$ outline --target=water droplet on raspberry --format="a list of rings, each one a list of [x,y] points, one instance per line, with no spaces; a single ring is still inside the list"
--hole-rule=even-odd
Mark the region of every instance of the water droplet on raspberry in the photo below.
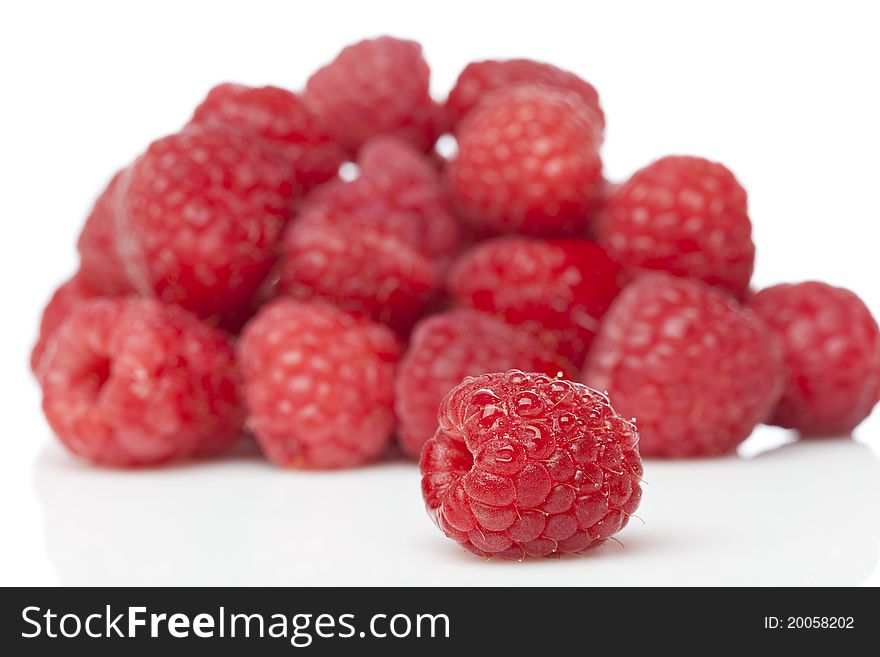
[[[494,405],[489,405],[484,407],[480,419],[480,425],[487,428],[493,426],[496,421],[497,420],[505,415],[503,409]]]
[[[537,393],[530,391],[525,391],[516,396],[514,400],[514,407],[518,415],[522,417],[533,417],[543,413],[544,405]]]
[[[557,418],[559,432],[564,435],[569,435],[578,427],[578,419],[575,414],[568,412],[564,412]]]
[[[518,370],[511,370],[505,374],[505,378],[508,383],[515,384],[520,384],[528,380],[528,376],[524,373]]]
[[[553,402],[554,405],[558,405],[574,394],[573,393],[573,388],[568,381],[559,380],[550,382],[546,387],[544,391],[549,400]]]
[[[481,406],[486,406],[490,404],[494,404],[501,400],[495,393],[488,389],[479,389],[472,394],[471,401],[474,405]]]
[[[516,437],[526,449],[526,452],[529,457],[535,459],[542,459],[547,457],[553,452],[555,445],[553,440],[548,430],[540,425],[523,425],[516,430]]]

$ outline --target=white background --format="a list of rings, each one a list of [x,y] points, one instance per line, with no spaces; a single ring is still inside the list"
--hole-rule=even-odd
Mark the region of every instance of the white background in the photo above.
[[[159,136],[179,128],[211,85],[224,80],[299,87],[311,71],[348,42],[385,33],[421,40],[433,70],[434,92],[442,99],[465,63],[478,58],[522,56],[543,59],[575,71],[597,85],[609,121],[604,155],[608,177],[617,180],[664,153],[693,153],[720,160],[732,168],[748,189],[758,251],[756,285],[813,277],[853,288],[880,314],[877,248],[880,235],[879,11],[869,2],[680,3],[574,2],[161,2],[46,2],[3,3],[0,12],[0,265],[2,269],[2,433],[0,461],[0,584],[366,584],[714,584],[878,584],[880,411],[857,431],[857,439],[770,446],[792,440],[788,433],[762,428],[738,457],[708,461],[647,464],[643,516],[620,536],[626,548],[610,544],[585,557],[520,564],[488,563],[467,555],[441,536],[422,512],[416,468],[403,462],[326,475],[278,471],[253,456],[206,465],[134,473],[102,472],[74,460],[56,446],[40,413],[38,391],[26,368],[41,306],[55,286],[76,269],[75,238],[90,205],[111,174]]]

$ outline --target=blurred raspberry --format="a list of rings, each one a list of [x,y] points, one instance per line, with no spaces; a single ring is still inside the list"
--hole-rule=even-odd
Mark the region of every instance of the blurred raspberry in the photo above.
[[[240,435],[242,414],[237,395],[239,381],[231,344],[219,330],[209,327],[185,311],[148,299],[103,298],[85,302],[75,308],[60,327],[42,366],[43,408],[52,429],[71,452],[100,464],[122,467],[157,464],[192,456],[217,453],[229,447]]]
[[[543,372],[553,376],[560,372],[567,373],[571,371],[570,365],[533,337],[490,316],[476,311],[460,309],[432,316],[421,321],[413,332],[409,348],[401,364],[396,383],[396,411],[399,424],[399,440],[404,452],[411,456],[418,456],[424,443],[433,435],[437,427],[437,411],[443,396],[466,376],[473,376],[489,372],[504,371],[517,367]]]
[[[642,466],[637,446],[639,438],[636,428],[616,413],[605,396],[581,384],[513,370],[466,379],[444,398],[439,413],[439,429],[423,450],[420,465],[423,495],[429,513],[443,533],[477,555],[516,559],[578,553],[597,546],[623,528],[640,503]]]
[[[706,456],[730,452],[750,434],[756,424],[768,419],[782,391],[782,364],[779,346],[762,321],[751,311],[740,307],[730,296],[703,283],[659,273],[644,274],[624,289],[606,315],[592,347],[583,376],[588,385],[607,392],[615,407],[627,417],[635,417],[641,437],[640,450],[644,456],[683,457]]]
[[[354,154],[370,137],[383,134],[395,135],[409,142],[422,151],[429,151],[437,136],[438,113],[429,91],[430,70],[422,55],[421,47],[417,42],[385,36],[376,39],[360,41],[343,49],[334,60],[314,73],[307,82],[304,99],[319,118],[324,129],[339,143]]]
[[[869,415],[880,397],[880,331],[876,320],[862,300],[848,290],[817,282],[778,285],[759,291],[749,305],[779,337],[784,349],[787,378],[787,385],[771,422],[783,427],[796,429],[804,435],[837,435],[848,434]]]
[[[521,237],[501,237],[478,244],[458,260],[450,273],[448,288],[456,303],[499,315],[507,322],[523,327],[578,366],[583,364],[589,345],[598,329],[600,320],[622,287],[622,271],[597,244],[586,240],[540,240]]]
[[[125,270],[125,266],[119,255],[116,236],[116,228],[119,212],[119,199],[117,193],[121,180],[127,173],[127,168],[116,174],[96,201],[78,239],[77,246],[80,256],[80,274],[89,285],[100,293],[110,295],[123,294],[133,291]]]
[[[753,272],[755,250],[751,237],[751,223],[747,213],[747,194],[730,171],[720,164],[696,157],[671,156],[660,159],[637,172],[607,197],[597,223],[597,238],[613,258],[630,270],[661,270],[678,276],[695,278],[725,289],[741,300]]]
[[[459,76],[446,101],[446,108],[451,124],[455,126],[492,91],[522,84],[538,84],[569,91],[576,93],[587,107],[595,114],[595,124],[599,132],[597,139],[601,143],[605,122],[597,92],[593,86],[574,74],[549,64],[526,59],[512,59],[508,60],[489,60],[470,63],[464,69]]]
[[[298,183],[308,190],[335,177],[341,164],[346,159],[343,150],[320,128],[317,120],[298,96],[290,91],[272,86],[252,87],[236,84],[226,83],[214,87],[196,109],[192,120],[193,124],[222,124],[256,134],[281,152],[293,169]]]
[[[86,301],[103,295],[86,281],[82,274],[78,273],[66,281],[56,289],[43,311],[40,324],[38,339],[31,352],[30,363],[31,369],[37,378],[41,378],[41,364],[43,357],[59,327],[74,309]]]
[[[603,184],[595,119],[575,93],[540,86],[518,86],[495,92],[468,116],[458,130],[458,154],[445,169],[451,198],[464,217],[478,227],[498,233],[513,232],[542,236],[581,235],[585,233],[601,196]]]
[[[392,333],[380,325],[356,319],[328,305],[279,299],[266,306],[245,328],[239,346],[250,426],[268,459],[279,465],[312,468],[331,468],[353,466],[373,459],[387,447],[394,427],[393,388],[399,346]]]
[[[259,142],[241,133],[216,127],[195,126],[154,142],[132,167],[123,194],[123,207],[119,234],[120,250],[131,280],[139,292],[152,294],[166,302],[178,304],[206,318],[218,318],[232,327],[250,312],[252,299],[274,264],[276,248],[295,192],[290,169]]]

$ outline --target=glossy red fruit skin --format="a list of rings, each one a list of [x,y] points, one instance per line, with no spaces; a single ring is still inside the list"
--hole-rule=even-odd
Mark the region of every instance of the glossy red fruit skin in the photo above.
[[[39,329],[38,339],[31,352],[30,362],[31,370],[39,381],[41,377],[41,363],[46,352],[50,347],[53,338],[58,329],[74,309],[86,301],[99,297],[103,295],[86,281],[81,273],[77,273],[58,287],[45,307],[42,314]]]
[[[576,93],[587,107],[595,114],[595,123],[599,130],[599,142],[605,123],[604,114],[600,106],[598,94],[593,86],[576,75],[550,64],[526,59],[510,59],[508,60],[489,60],[474,62],[467,65],[460,74],[446,101],[445,106],[448,118],[454,129],[466,115],[493,91],[523,84],[539,84]]]
[[[97,464],[118,467],[154,465],[222,452],[239,437],[243,415],[238,396],[240,381],[232,347],[226,335],[181,309],[150,299],[98,298],[87,301],[75,308],[59,328],[42,366],[43,410],[53,430],[68,450]]]
[[[110,295],[126,294],[133,290],[117,247],[117,224],[120,207],[117,191],[121,185],[121,181],[127,173],[127,169],[123,169],[114,176],[96,201],[78,238],[77,247],[80,258],[80,275],[94,289],[103,294]]]
[[[694,278],[726,290],[738,299],[742,299],[750,280],[754,266],[755,249],[751,236],[751,222],[748,215],[746,192],[729,170],[721,164],[693,156],[668,156],[654,162],[635,173],[629,180],[617,186],[607,195],[596,223],[596,237],[612,257],[633,273],[643,270],[660,270],[677,276]]]
[[[570,364],[532,336],[489,315],[472,310],[458,309],[437,314],[423,319],[413,331],[408,349],[402,361],[397,375],[395,409],[399,424],[398,440],[404,452],[411,457],[418,457],[424,444],[437,429],[437,411],[444,396],[465,377],[519,367],[553,376],[561,372],[566,375],[573,370]]]
[[[296,190],[289,167],[261,143],[244,134],[216,126],[194,126],[154,142],[132,166],[122,193],[122,209],[118,230],[119,248],[129,276],[137,291],[183,307],[204,318],[234,326],[251,312],[252,300],[275,262],[276,250]]]
[[[451,199],[462,216],[476,227],[498,234],[515,232],[535,236],[547,237],[585,234],[600,201],[604,184],[594,116],[575,93],[540,86],[516,86],[494,92],[462,122],[457,133],[458,153],[444,170]]]
[[[384,36],[358,42],[344,48],[335,59],[315,72],[307,81],[304,99],[319,119],[325,131],[353,155],[369,138],[379,135],[394,135],[409,142],[422,151],[429,152],[437,136],[437,109],[430,95],[430,71],[419,44],[413,41]]]
[[[877,321],[861,299],[849,290],[818,282],[809,282],[776,285],[759,291],[749,304],[779,338],[785,354],[786,386],[771,422],[783,427],[795,429],[805,436],[848,435],[869,415],[880,398],[880,332]]]
[[[625,283],[622,270],[596,243],[586,240],[545,240],[511,236],[493,239],[478,244],[459,258],[450,272],[447,288],[456,304],[498,315],[507,322],[524,328],[579,367],[583,364],[589,346],[599,327],[601,319]]]
[[[297,181],[306,191],[335,177],[345,157],[343,149],[324,132],[318,121],[299,96],[288,90],[273,86],[253,87],[230,83],[214,86],[195,111],[191,123],[196,124],[216,124],[228,126],[257,136],[279,151],[293,169]]]
[[[245,396],[249,413],[248,425],[269,460],[280,466],[318,469],[352,467],[375,459],[389,444],[394,427],[393,400],[394,377],[401,349],[393,334],[381,325],[357,319],[329,305],[278,299],[265,306],[246,326],[239,344],[239,355],[245,382]]]
[[[769,418],[783,389],[782,353],[779,344],[759,317],[723,292],[698,281],[657,273],[643,274],[627,286],[611,306],[594,341],[582,378],[586,384],[606,392],[620,413],[635,418],[641,437],[640,450],[643,456],[675,458],[721,455],[732,451],[749,436],[755,425]]]
[[[599,545],[623,528],[640,503],[642,467],[637,445],[639,437],[636,427],[616,413],[604,395],[581,384],[513,370],[466,379],[445,397],[439,411],[439,427],[435,436],[426,444],[421,457],[422,491],[428,512],[444,534],[478,556],[520,559],[584,552]]]

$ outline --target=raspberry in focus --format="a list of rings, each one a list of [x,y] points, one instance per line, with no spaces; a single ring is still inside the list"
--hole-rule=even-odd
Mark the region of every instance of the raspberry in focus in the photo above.
[[[216,126],[192,126],[181,132],[158,140],[132,165],[123,194],[123,207],[118,234],[121,253],[131,281],[139,292],[153,295],[167,303],[175,303],[205,318],[218,318],[234,327],[250,312],[252,299],[275,262],[275,250],[289,213],[295,190],[289,168],[260,142],[241,133]]]
[[[601,143],[605,123],[604,115],[599,102],[598,94],[593,86],[576,75],[550,64],[526,59],[512,59],[508,60],[489,60],[469,63],[461,72],[445,103],[447,114],[453,126],[457,126],[460,121],[492,91],[525,84],[537,84],[570,91],[576,93],[587,107],[595,114],[595,124],[598,130],[597,139]]]
[[[216,454],[230,447],[240,434],[243,413],[238,398],[239,376],[231,344],[222,332],[207,325],[185,311],[150,299],[99,298],[87,301],[75,308],[59,328],[42,365],[43,410],[54,432],[70,451],[101,465],[127,467],[159,464],[199,455]]]
[[[585,234],[602,194],[603,183],[594,116],[575,93],[541,86],[518,86],[494,92],[461,123],[458,132],[458,155],[445,167],[450,197],[463,217],[479,228],[496,233],[516,232],[545,237]]]
[[[127,173],[127,168],[115,174],[96,202],[84,225],[77,242],[77,247],[80,257],[80,274],[91,287],[103,294],[110,295],[126,294],[133,290],[117,247],[117,224],[120,204],[117,192],[121,180]]]
[[[728,295],[701,282],[660,273],[646,273],[628,285],[612,304],[592,345],[583,376],[584,383],[607,393],[620,413],[635,418],[641,437],[640,450],[643,456],[678,457],[712,456],[730,452],[751,433],[756,424],[768,419],[783,389],[782,356],[778,343],[757,315],[742,307]]]
[[[225,125],[255,134],[280,151],[293,170],[298,183],[308,190],[335,177],[341,164],[345,159],[345,152],[320,127],[317,119],[295,93],[275,86],[255,87],[229,83],[214,86],[196,110],[192,119],[193,124],[216,124]]]
[[[780,284],[759,291],[749,305],[780,339],[784,351],[787,383],[772,420],[773,424],[798,430],[802,435],[847,435],[869,415],[880,398],[880,330],[877,322],[862,300],[849,290],[817,282],[805,282],[794,284]]]
[[[325,131],[353,154],[371,137],[378,135],[394,135],[409,142],[422,151],[429,151],[437,137],[436,118],[437,111],[429,90],[430,69],[422,54],[421,46],[413,41],[384,36],[376,39],[364,40],[344,48],[334,60],[317,71],[308,79],[304,96],[305,101],[318,117]]]
[[[551,376],[572,371],[570,364],[534,337],[491,316],[472,310],[458,309],[424,318],[414,329],[408,350],[400,366],[397,378],[395,408],[399,425],[398,438],[403,451],[410,456],[417,457],[426,441],[433,435],[437,427],[437,411],[444,396],[465,377],[517,368],[546,373]]]
[[[747,197],[745,191],[730,171],[722,165],[702,158],[686,156],[668,156],[660,159],[637,172],[628,180],[615,188],[606,198],[597,222],[597,238],[613,258],[632,272],[640,270],[661,270],[677,276],[690,277],[725,289],[740,300],[748,286],[754,266],[755,249],[751,236],[751,224],[747,211]]]
[[[616,413],[605,396],[579,383],[514,370],[467,378],[445,397],[439,410],[439,430],[427,443],[421,455],[422,493],[429,513],[444,534],[475,554],[513,559],[579,553],[602,544],[625,526],[640,503],[642,467],[637,444],[640,438],[635,426]]]
[[[394,335],[386,327],[367,321],[359,320],[329,305],[278,299],[263,308],[245,327],[239,346],[240,361],[245,381],[245,395],[249,416],[248,425],[268,459],[278,465],[307,468],[338,468],[358,465],[375,459],[389,444],[394,427],[393,400],[394,377],[400,349]]]
[[[486,241],[477,245],[458,259],[450,273],[448,287],[451,295],[457,304],[496,314],[509,323],[523,327],[579,367],[583,364],[589,346],[605,313],[623,285],[623,272],[596,243],[585,240],[542,240],[510,236]]]

